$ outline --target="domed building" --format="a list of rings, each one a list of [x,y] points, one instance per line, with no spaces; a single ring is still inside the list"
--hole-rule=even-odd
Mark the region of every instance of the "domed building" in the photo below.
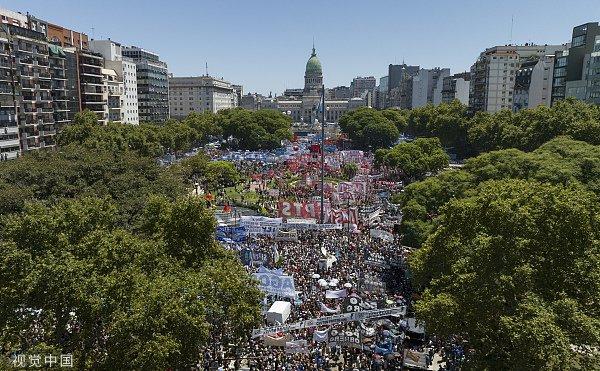
[[[262,108],[268,108],[277,109],[290,116],[294,122],[313,123],[321,118],[320,113],[316,111],[321,99],[323,88],[323,72],[322,65],[318,57],[313,44],[312,52],[306,64],[304,78],[304,89],[287,89],[282,96],[273,98],[269,101],[263,101]],[[370,105],[369,99],[359,98],[353,98],[345,100],[331,100],[327,99],[327,90],[325,90],[326,101],[325,102],[326,109],[325,118],[326,122],[332,123],[337,123],[339,119],[346,111],[360,107]]]

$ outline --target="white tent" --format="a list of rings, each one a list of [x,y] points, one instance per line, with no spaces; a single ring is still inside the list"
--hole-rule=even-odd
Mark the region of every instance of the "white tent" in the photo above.
[[[290,315],[291,309],[291,303],[284,301],[275,301],[266,314],[266,319],[268,323],[275,324],[283,324],[287,320]]]

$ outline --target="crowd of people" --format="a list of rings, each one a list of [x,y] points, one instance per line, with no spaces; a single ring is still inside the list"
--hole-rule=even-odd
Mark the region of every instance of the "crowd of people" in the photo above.
[[[459,340],[448,343],[427,336],[422,326],[412,318],[411,304],[414,296],[404,264],[411,249],[402,246],[398,237],[394,232],[394,225],[398,219],[397,210],[387,202],[390,192],[401,189],[401,183],[378,179],[368,186],[368,194],[345,202],[357,208],[371,208],[375,205],[381,209],[376,220],[362,221],[352,228],[324,230],[301,229],[296,231],[293,239],[280,240],[271,236],[252,236],[243,242],[228,244],[229,248],[240,251],[249,250],[263,259],[245,261],[248,274],[254,274],[261,266],[270,269],[281,269],[284,273],[293,277],[297,297],[287,297],[266,293],[262,306],[265,314],[276,300],[291,302],[291,312],[285,323],[290,323],[343,313],[350,310],[343,305],[348,298],[355,297],[360,305],[352,311],[402,307],[408,308],[404,314],[355,322],[343,322],[327,326],[304,328],[270,334],[271,338],[285,339],[279,345],[267,344],[265,336],[249,337],[236,344],[221,344],[205,351],[204,364],[205,369],[293,370],[397,370],[409,365],[415,369],[431,367],[434,360],[444,357],[445,363],[435,365],[437,369],[456,369],[463,356]],[[259,194],[259,200],[269,207],[268,212],[277,217],[277,201],[282,199],[300,201],[314,197],[318,190],[318,172],[313,163],[298,167],[296,162],[291,172],[289,162],[265,163],[254,161],[237,161],[238,169],[248,176],[248,182],[243,186]],[[323,334],[330,330],[358,334],[359,343],[352,346],[334,343],[318,338],[315,333]],[[345,298],[326,298],[326,290],[345,290]],[[290,351],[286,343],[307,341],[300,351]],[[328,176],[341,176],[338,169],[328,168]],[[405,363],[405,351],[409,351],[413,363]],[[371,234],[372,228],[380,231],[384,236]],[[226,195],[222,192],[220,202],[227,203]],[[272,325],[265,320],[264,327]],[[295,178],[291,183],[285,178]]]

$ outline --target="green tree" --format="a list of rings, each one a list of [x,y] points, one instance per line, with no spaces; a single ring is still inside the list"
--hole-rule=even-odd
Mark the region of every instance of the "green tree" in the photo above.
[[[408,181],[422,178],[428,173],[435,173],[448,166],[449,158],[441,146],[438,138],[419,138],[411,142],[405,142],[397,145],[391,149],[387,150],[382,149],[376,152],[375,159],[377,164],[385,167],[393,173],[391,174],[396,174]]]
[[[569,369],[575,356],[570,346],[600,346],[600,311],[597,304],[600,300],[600,245],[599,204],[595,195],[577,187],[567,187],[516,180],[488,181],[467,198],[452,201],[443,207],[435,230],[422,248],[413,253],[409,262],[415,285],[424,288],[422,297],[415,305],[416,315],[425,322],[429,331],[442,336],[463,335],[475,351],[468,359],[468,369]]]
[[[357,164],[355,163],[346,163],[341,166],[342,173],[346,179],[350,180],[351,179],[357,174],[359,169]]]
[[[380,148],[388,148],[398,140],[400,133],[397,125],[402,125],[400,116],[394,111],[390,110],[384,113],[368,107],[362,107],[355,110],[349,111],[342,116],[339,121],[340,129],[352,140],[355,147],[366,150],[376,150]]]
[[[204,170],[203,178],[207,189],[212,190],[234,186],[239,182],[241,175],[238,171],[233,163],[226,161],[212,161],[207,164]]]
[[[4,352],[28,353],[37,349],[52,349],[58,353],[72,353],[78,369],[184,369],[195,365],[201,357],[201,348],[209,345],[210,339],[227,343],[256,325],[260,318],[258,303],[261,295],[254,282],[235,257],[214,241],[214,220],[198,199],[186,198],[172,202],[165,198],[153,198],[144,214],[153,218],[144,222],[145,228],[138,235],[119,227],[118,205],[109,200],[86,197],[72,200],[63,200],[50,207],[35,203],[28,204],[23,212],[2,218],[0,233],[0,337]]]

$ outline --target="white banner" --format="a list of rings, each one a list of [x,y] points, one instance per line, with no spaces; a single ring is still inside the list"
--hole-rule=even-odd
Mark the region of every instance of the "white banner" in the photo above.
[[[252,338],[260,337],[266,334],[272,334],[280,332],[287,332],[307,328],[322,326],[327,326],[335,324],[358,321],[395,315],[406,315],[406,306],[405,306],[382,309],[366,310],[358,312],[339,314],[317,318],[310,319],[285,325],[268,327],[252,330]]]
[[[326,290],[326,298],[329,299],[345,298],[347,295],[347,291],[346,289],[343,289],[339,290]]]
[[[339,313],[341,311],[339,307],[335,309],[332,309],[328,307],[324,304],[320,302],[319,301],[320,310],[321,312],[331,314],[335,313]]]
[[[249,236],[264,235],[268,236],[273,237],[278,234],[279,230],[281,229],[282,219],[280,218],[271,218],[260,216],[242,216],[240,220],[240,225],[245,227],[246,231]]]
[[[261,266],[258,272],[253,274],[260,282],[259,288],[265,293],[296,299],[297,295],[295,288],[293,277],[288,275],[284,274],[282,270],[270,270]]]
[[[318,331],[320,330],[315,330],[313,334],[313,341],[317,342],[327,342],[328,340],[328,330]]]
[[[392,233],[383,230],[375,229],[370,229],[370,236],[374,238],[379,238],[383,240],[388,242],[392,242],[394,241],[394,237]]]

